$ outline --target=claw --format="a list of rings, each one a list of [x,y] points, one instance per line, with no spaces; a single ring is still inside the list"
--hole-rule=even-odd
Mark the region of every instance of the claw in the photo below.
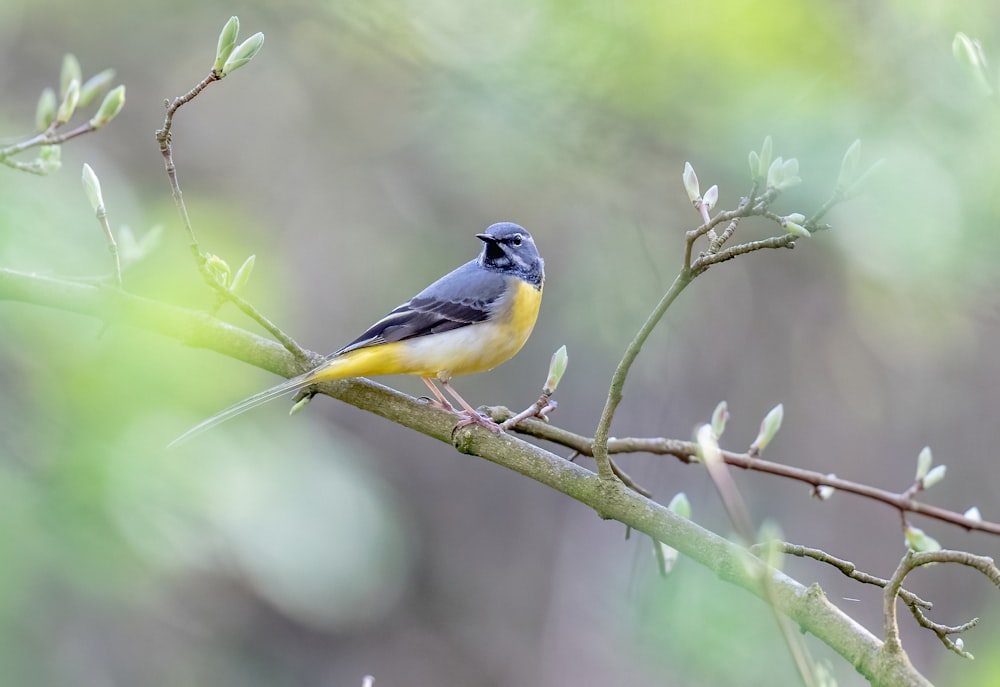
[[[464,417],[456,425],[455,430],[470,425],[479,425],[485,427],[497,434],[504,432],[500,425],[490,418],[483,415],[477,412],[473,414],[469,414],[468,412],[460,413]]]

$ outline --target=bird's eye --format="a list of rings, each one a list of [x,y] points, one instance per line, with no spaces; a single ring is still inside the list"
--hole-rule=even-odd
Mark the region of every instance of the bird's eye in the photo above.
[[[515,246],[521,246],[523,241],[522,235],[518,234],[514,234],[510,242]]]

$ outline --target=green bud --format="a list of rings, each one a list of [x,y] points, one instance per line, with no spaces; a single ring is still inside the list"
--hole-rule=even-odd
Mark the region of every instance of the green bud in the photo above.
[[[216,57],[213,69],[214,72],[221,73],[226,62],[233,51],[235,46],[239,31],[239,21],[237,16],[232,16],[227,22],[220,33],[218,41]]]
[[[781,220],[781,226],[788,233],[803,237],[810,237],[811,233],[803,226],[796,222],[791,221],[786,217]]]
[[[218,256],[211,254],[207,254],[206,259],[205,266],[218,284],[228,288],[230,282],[231,270],[227,262]]]
[[[38,162],[38,167],[43,174],[48,174],[57,171],[61,166],[61,145],[47,145],[40,148]]]
[[[939,465],[932,468],[923,479],[921,485],[923,489],[928,489],[943,480],[946,474],[946,465]]]
[[[261,32],[257,32],[234,49],[223,65],[221,72],[223,76],[227,75],[250,62],[262,47],[264,40],[264,36]]]
[[[686,519],[690,519],[691,515],[691,505],[689,500],[684,492],[679,492],[672,498],[668,505],[668,510],[677,515]]]
[[[977,507],[974,506],[970,508],[963,514],[966,519],[977,521],[982,521],[982,517],[980,511]]]
[[[235,293],[241,293],[249,281],[255,262],[255,255],[250,255],[237,271],[232,280],[231,290]]]
[[[80,82],[74,79],[68,86],[64,99],[57,110],[56,119],[56,123],[59,125],[65,124],[73,115],[78,105],[80,92]]]
[[[104,213],[104,203],[99,179],[92,169],[89,164],[84,163],[82,174],[82,181],[85,192],[95,213],[99,216]]]
[[[757,177],[762,178],[766,176],[772,163],[773,147],[773,142],[771,136],[769,135],[764,139],[759,157],[759,166],[757,172]]]
[[[780,428],[783,420],[783,404],[779,404],[771,409],[762,421],[760,425],[759,432],[751,447],[751,452],[760,452],[770,443]]]
[[[783,158],[780,156],[775,158],[768,168],[766,178],[766,186],[769,188],[777,188],[783,179]]]
[[[837,188],[842,189],[847,189],[855,180],[860,162],[861,150],[861,142],[858,138],[848,148],[843,158],[838,177]]]
[[[543,390],[546,394],[550,394],[554,393],[566,370],[568,363],[567,347],[563,345],[551,356],[548,374]]]
[[[68,53],[64,55],[61,67],[60,76],[60,97],[65,100],[70,85],[72,81],[76,80],[78,85],[82,82],[82,72],[80,64],[75,55]]]
[[[101,92],[108,88],[115,75],[115,70],[110,68],[104,70],[93,76],[84,83],[81,88],[79,104],[82,107],[88,105]]]
[[[926,477],[932,465],[933,460],[931,450],[929,446],[925,446],[920,452],[918,456],[918,462],[915,480],[920,481]]]
[[[727,401],[721,401],[716,407],[712,415],[711,425],[713,433],[717,439],[723,435],[729,415]]]
[[[123,107],[125,102],[125,85],[120,85],[108,92],[97,112],[89,122],[95,129],[99,129],[114,119],[119,113]]]
[[[714,207],[718,200],[719,190],[717,185],[713,185],[707,190],[702,199],[702,203],[710,210]]]
[[[310,402],[312,398],[312,394],[307,394],[299,400],[293,404],[289,411],[289,415],[293,415],[299,412]]]
[[[941,549],[941,545],[934,539],[918,528],[907,525],[905,532],[905,542],[908,547],[917,553],[922,552],[937,551]]]
[[[755,150],[751,150],[748,157],[749,166],[752,180],[758,179],[760,175],[759,171],[760,169],[760,159],[759,155]]]
[[[712,427],[706,423],[697,428],[696,441],[698,448],[698,453],[700,460],[710,467],[718,464],[722,462],[722,455],[716,438],[712,431]]]
[[[46,131],[55,120],[58,103],[55,92],[52,88],[44,88],[41,94],[36,108],[35,125],[37,131],[42,132]]]
[[[684,170],[682,176],[683,185],[690,201],[693,203],[701,198],[698,178],[693,168],[689,162],[685,162]]]
[[[781,178],[781,182],[774,187],[778,190],[783,190],[799,184],[803,180],[798,176],[799,170],[799,162],[795,157],[782,162]]]

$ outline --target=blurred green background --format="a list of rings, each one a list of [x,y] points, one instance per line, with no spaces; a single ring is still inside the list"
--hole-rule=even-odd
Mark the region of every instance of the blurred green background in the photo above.
[[[247,296],[309,349],[335,350],[388,310],[479,250],[473,234],[499,219],[526,225],[546,259],[548,279],[540,322],[522,354],[497,371],[458,381],[469,401],[521,407],[535,400],[552,350],[566,343],[571,358],[554,421],[577,432],[593,431],[617,359],[680,265],[683,231],[698,223],[679,180],[686,159],[731,208],[748,189],[746,154],[771,133],[778,155],[799,158],[803,180],[775,209],[809,213],[829,194],[845,147],[861,137],[866,160],[887,159],[865,194],[831,213],[835,229],[781,253],[755,254],[712,270],[681,297],[636,363],[612,434],[686,437],[725,398],[733,415],[723,446],[745,449],[766,410],[783,401],[786,423],[767,457],[896,490],[909,485],[919,449],[928,443],[950,471],[925,499],[960,511],[977,504],[987,519],[1000,519],[996,420],[1000,403],[1000,300],[997,100],[983,95],[950,52],[956,30],[980,38],[990,59],[1000,61],[1000,6],[991,1],[773,2],[443,2],[135,3],[7,0],[0,8],[0,135],[10,142],[30,132],[38,93],[56,82],[62,53],[75,52],[88,75],[110,65],[127,88],[127,107],[109,128],[64,146],[62,171],[46,179],[0,169],[0,266],[86,278],[108,273],[107,251],[78,179],[84,161],[100,175],[113,227],[164,231],[158,250],[124,275],[133,291],[199,309],[213,303],[188,256],[153,134],[163,120],[163,100],[184,93],[211,68],[219,28],[238,13],[244,37],[263,30],[267,42],[255,61],[183,108],[173,129],[180,179],[203,247],[238,265],[250,253],[258,258]],[[357,685],[370,672],[380,685],[793,685],[794,672],[766,608],[683,558],[666,582],[657,577],[648,541],[541,486],[323,397],[290,419],[284,402],[256,411],[167,454],[162,446],[197,420],[276,381],[264,372],[169,339],[35,306],[0,303],[0,667],[4,684],[83,687],[113,685]],[[802,485],[737,474],[755,519],[776,519],[790,541],[823,548],[877,575],[889,576],[904,551],[898,516],[888,508],[844,495],[819,504]],[[935,604],[934,619],[954,625],[979,615],[984,622],[964,638],[978,661],[961,661],[902,613],[902,638],[918,668],[943,685],[987,685],[999,669],[1000,601],[988,582],[962,569],[939,567],[914,574],[908,586]],[[665,503],[677,490],[689,493],[697,522],[726,533],[730,526],[702,469],[636,455],[622,464]],[[835,603],[880,635],[880,595],[815,564],[790,560],[789,572],[803,582],[819,581]],[[915,520],[948,547],[996,555],[997,540]],[[835,655],[830,662],[841,686],[862,680]],[[424,393],[417,379],[387,379],[408,394]],[[763,236],[767,227],[745,223],[743,236]],[[809,638],[820,659],[832,654]]]

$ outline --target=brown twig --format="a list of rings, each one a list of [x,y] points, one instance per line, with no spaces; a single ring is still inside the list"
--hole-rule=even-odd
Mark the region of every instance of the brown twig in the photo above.
[[[776,189],[769,189],[756,199],[752,193],[734,210],[721,212],[706,221],[700,226],[685,233],[685,252],[681,268],[671,285],[630,342],[616,368],[609,387],[606,401],[593,436],[593,456],[597,465],[599,476],[603,479],[613,479],[613,474],[608,457],[608,444],[612,420],[622,398],[624,385],[631,367],[647,339],[672,303],[689,284],[712,265],[732,259],[740,255],[767,248],[792,248],[797,237],[791,234],[785,234],[758,241],[748,242],[719,251],[723,242],[715,234],[715,228],[726,223],[729,238],[732,234],[738,220],[745,217],[765,214],[769,205],[780,195]],[[694,245],[701,236],[710,236],[709,250],[693,260]],[[757,184],[755,180],[751,191],[756,191]]]
[[[172,101],[165,101],[166,113],[163,127],[155,133],[164,162],[174,201],[183,222],[189,241],[189,246],[199,271],[206,283],[222,297],[234,303],[242,312],[262,326],[267,331],[287,350],[298,359],[304,362],[308,357],[307,353],[291,338],[252,305],[219,281],[207,267],[207,256],[201,252],[177,177],[177,171],[172,155],[172,131],[173,118],[180,107],[191,101],[207,87],[222,78],[222,74],[213,70],[201,81],[185,94],[176,98]]]
[[[728,465],[787,478],[808,484],[814,487],[827,486],[839,491],[850,493],[889,505],[902,513],[913,513],[958,526],[970,531],[979,531],[1000,536],[1000,523],[968,518],[959,513],[918,501],[901,493],[897,493],[826,474],[752,457],[748,454],[721,450],[722,457]],[[608,440],[608,453],[612,455],[624,453],[647,453],[657,455],[671,455],[685,462],[692,462],[697,456],[697,445],[693,442],[657,437],[653,438],[614,438]],[[568,447],[583,455],[592,456],[592,439],[539,421],[528,419],[514,426],[515,431]]]
[[[903,649],[900,642],[895,602],[906,576],[918,567],[934,563],[956,563],[976,569],[989,579],[994,585],[1000,588],[1000,571],[990,557],[975,555],[964,551],[944,550],[918,552],[908,549],[885,588],[883,599],[883,618],[885,638],[883,649],[887,654],[902,653]],[[933,630],[946,647],[965,658],[972,659],[972,655],[954,641],[948,636],[974,627],[978,622],[978,618],[961,625],[953,627],[930,622],[922,613],[918,613],[911,607],[920,625]]]
[[[848,577],[859,582],[884,588],[890,581],[865,572],[858,570],[853,562],[838,558],[822,550],[784,542],[778,542],[781,552],[787,555],[810,558],[829,565],[835,568]],[[916,613],[921,608],[931,609],[934,605],[905,589],[900,588],[899,593],[900,598]],[[751,551],[756,554],[764,545],[758,544],[751,547]]]
[[[19,143],[0,149],[0,162],[21,169],[27,163],[20,163],[6,159],[10,157],[33,147],[48,145],[57,145],[77,137],[98,130],[95,126],[88,121],[65,133],[57,134],[58,123],[54,122],[47,130]],[[32,173],[42,173],[36,171]],[[24,171],[32,171],[27,169]]]

